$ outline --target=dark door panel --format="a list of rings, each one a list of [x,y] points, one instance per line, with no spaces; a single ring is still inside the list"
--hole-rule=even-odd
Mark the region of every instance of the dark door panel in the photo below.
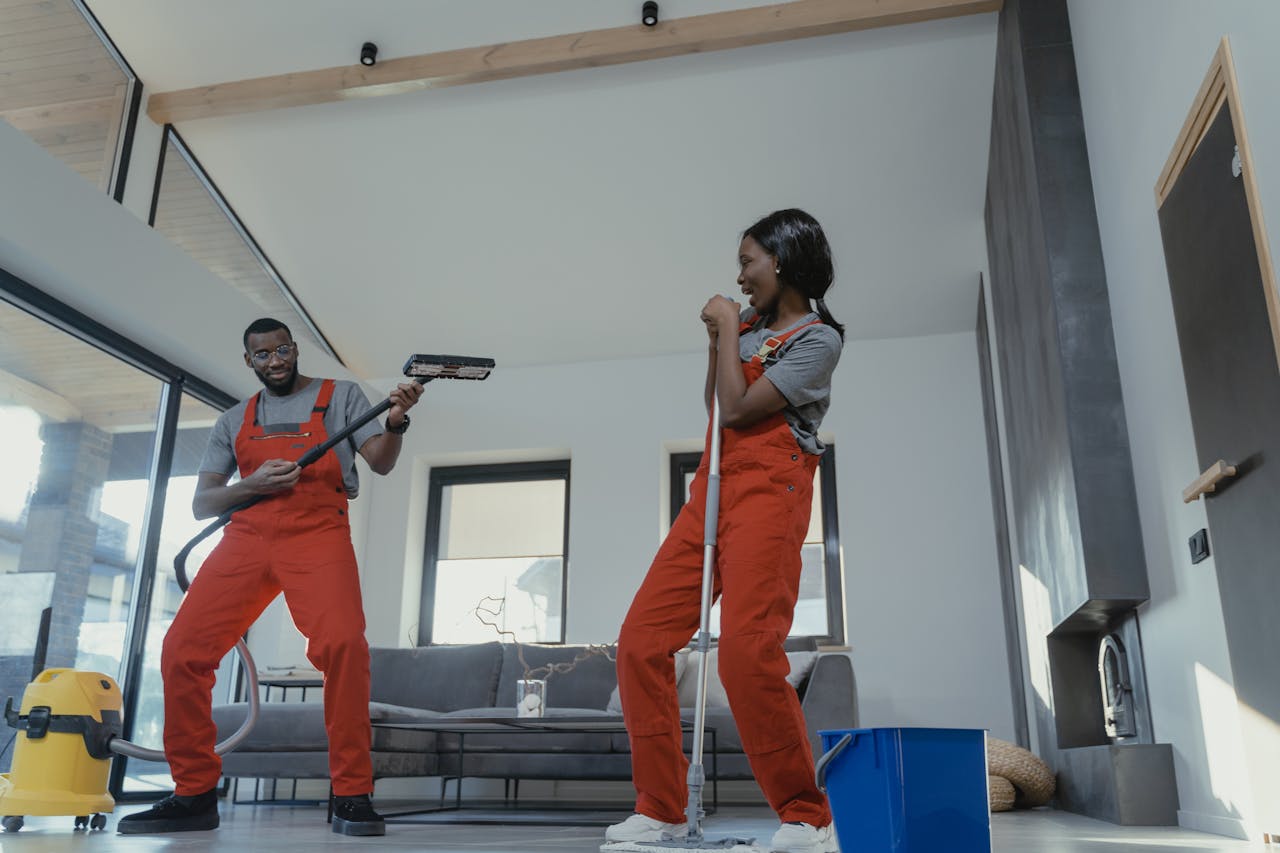
[[[1223,106],[1160,209],[1159,215],[1200,471],[1221,459],[1238,467],[1238,475],[1206,498],[1212,551],[1216,567],[1235,686],[1239,700],[1280,727],[1280,540],[1280,375],[1267,307],[1263,281],[1243,179],[1235,174],[1236,140],[1230,110]],[[1275,767],[1250,767],[1256,799],[1267,820],[1280,819],[1280,784]]]

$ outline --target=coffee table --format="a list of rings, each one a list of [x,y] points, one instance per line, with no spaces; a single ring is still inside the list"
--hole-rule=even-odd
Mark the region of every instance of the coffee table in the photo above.
[[[371,724],[376,728],[428,731],[457,736],[457,758],[458,776],[442,776],[440,802],[434,806],[408,810],[382,813],[390,822],[410,823],[433,822],[425,819],[405,820],[409,817],[450,813],[449,822],[468,823],[502,823],[516,825],[540,825],[549,820],[525,819],[511,812],[519,806],[504,796],[502,803],[503,813],[499,816],[461,818],[456,813],[464,809],[461,793],[461,782],[464,777],[467,736],[479,734],[510,734],[544,732],[626,734],[625,724],[621,717],[577,716],[512,717],[449,717],[404,721],[379,721]],[[712,726],[703,726],[710,740],[710,779],[712,790],[712,804],[706,813],[713,814],[718,806],[718,766],[716,750],[716,729]],[[571,821],[574,825],[606,825],[617,821],[615,817],[607,820]],[[455,795],[452,805],[446,802],[446,784],[451,779],[455,781]],[[681,720],[681,730],[686,733],[694,731],[693,721]],[[553,807],[558,811],[583,810],[583,807],[557,805]],[[591,812],[608,810],[592,806]]]

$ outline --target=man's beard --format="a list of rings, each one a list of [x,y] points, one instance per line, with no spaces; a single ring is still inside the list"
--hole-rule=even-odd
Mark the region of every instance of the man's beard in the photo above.
[[[279,396],[286,396],[292,392],[298,378],[298,367],[295,363],[286,377],[282,380],[272,380],[267,377],[265,371],[254,368],[255,373],[263,385],[272,393]]]

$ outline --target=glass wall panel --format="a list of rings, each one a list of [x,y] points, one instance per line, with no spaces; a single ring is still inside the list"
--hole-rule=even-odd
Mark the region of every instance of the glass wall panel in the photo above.
[[[178,551],[210,521],[196,520],[191,509],[200,462],[218,411],[185,394],[179,407],[179,425],[166,493],[156,570],[152,588],[150,613],[147,626],[139,697],[134,716],[133,741],[149,748],[161,749],[163,744],[164,707],[160,660],[163,639],[175,615],[183,594],[176,580],[174,558]],[[129,759],[123,786],[124,791],[169,790],[173,784],[167,765]],[[214,691],[214,704],[231,701],[235,673],[230,656],[223,662]],[[189,580],[197,575],[202,562],[221,538],[220,530],[198,545],[185,562]],[[148,485],[148,469],[141,467],[132,471],[137,477],[121,483],[123,488],[145,493]]]
[[[53,608],[46,666],[97,670],[119,678],[147,499],[147,490],[134,487],[131,466],[136,455],[151,460],[163,384],[160,380],[4,302],[0,302],[0,598],[5,614],[0,623],[0,697],[20,697],[31,676],[41,611]]]

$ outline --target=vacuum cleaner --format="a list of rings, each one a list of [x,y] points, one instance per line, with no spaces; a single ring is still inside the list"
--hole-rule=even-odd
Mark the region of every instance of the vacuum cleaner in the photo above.
[[[5,832],[16,832],[23,827],[25,816],[75,816],[74,828],[100,830],[106,826],[105,814],[113,811],[115,802],[107,790],[110,761],[115,754],[164,763],[164,751],[142,747],[123,738],[122,695],[116,681],[106,674],[62,668],[44,669],[44,649],[47,645],[49,613],[45,611],[34,663],[32,681],[26,688],[19,708],[15,711],[11,696],[5,704],[5,723],[14,730],[14,757],[10,773],[0,775],[0,824]],[[494,368],[494,359],[457,356],[415,354],[404,364],[403,375],[422,385],[436,379],[485,380]],[[232,516],[266,498],[259,494],[232,507],[212,521],[178,552],[174,561],[175,577],[184,594],[190,585],[184,565],[192,549],[230,521]],[[335,446],[393,406],[388,397],[321,444],[306,452],[296,463],[300,469],[317,461]],[[249,710],[240,729],[214,747],[218,755],[232,751],[248,737],[259,716],[258,690],[249,690]],[[258,668],[242,639],[234,645],[246,673],[256,673]]]
[[[695,651],[702,652],[699,657],[692,750],[687,774],[688,798],[686,809],[687,833],[683,836],[675,836],[657,841],[631,842],[607,842],[600,847],[601,853],[655,853],[659,851],[713,850],[761,853],[753,838],[728,837],[712,840],[703,837],[702,822],[706,815],[703,806],[703,790],[705,786],[705,770],[703,762],[708,674],[707,660],[711,642],[710,615],[712,604],[720,492],[721,420],[719,402],[713,387],[712,396],[713,401],[704,527],[704,548],[699,632],[696,636]]]

